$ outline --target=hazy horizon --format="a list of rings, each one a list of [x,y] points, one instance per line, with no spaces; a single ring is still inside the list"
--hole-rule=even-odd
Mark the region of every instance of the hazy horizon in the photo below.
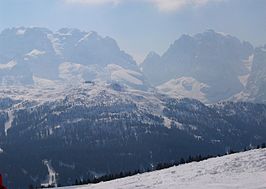
[[[133,56],[140,63],[151,50],[161,54],[166,51],[170,44],[172,43],[183,34],[188,34],[192,35],[210,29],[220,32],[224,32],[243,40],[249,41],[255,46],[260,46],[266,44],[266,22],[266,14],[264,10],[266,9],[266,1],[260,0],[248,0],[244,1],[238,0],[192,0],[188,1],[182,0],[139,0],[135,1],[127,0],[57,0],[9,0],[11,1],[0,0],[0,30],[12,27],[28,27],[32,26],[37,27],[44,27],[54,31],[65,27],[97,32],[103,36],[109,36],[115,39],[121,48]]]

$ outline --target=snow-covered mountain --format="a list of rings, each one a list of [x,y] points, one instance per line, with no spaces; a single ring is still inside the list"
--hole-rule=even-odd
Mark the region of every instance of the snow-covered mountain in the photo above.
[[[181,77],[179,78],[170,80],[167,82],[163,84],[158,86],[157,89],[161,92],[170,96],[174,98],[178,97],[179,98],[183,98],[187,97],[197,99],[203,102],[209,102],[204,91],[209,87],[207,84],[201,83],[193,78],[191,77]]]
[[[242,100],[245,96],[247,101],[254,100],[260,103],[264,97],[265,47],[254,49],[248,42],[241,42],[236,38],[210,31],[193,36],[183,36],[173,44],[163,56],[151,52],[140,68],[131,57],[120,49],[114,40],[108,37],[102,37],[94,32],[86,32],[75,29],[62,29],[56,32],[41,28],[14,28],[5,30],[0,35],[0,166],[8,181],[8,187],[16,189],[32,184],[37,185],[50,183],[55,181],[62,184],[73,184],[76,178],[87,178],[120,171],[151,169],[159,162],[170,162],[178,158],[201,154],[206,155],[223,153],[231,149],[242,149],[247,146],[260,144],[266,140],[266,105],[247,102],[232,102],[228,101],[213,103],[224,99]],[[146,80],[146,76],[156,88],[152,87]]]
[[[107,82],[111,83],[116,82],[131,88],[141,90],[146,90],[155,87],[158,91],[176,98],[185,97],[194,98],[206,103],[214,103],[225,100],[230,100],[264,102],[266,101],[265,92],[265,47],[255,48],[248,42],[242,42],[235,37],[211,30],[191,36],[187,35],[182,36],[172,44],[166,52],[161,56],[153,52],[149,53],[147,57],[139,67],[131,56],[120,49],[115,40],[109,37],[103,37],[94,32],[88,32],[75,29],[64,28],[54,32],[44,28],[28,28],[21,27],[3,30],[0,35],[0,85],[5,86],[9,85],[18,86],[28,85],[37,86],[41,84],[48,85],[52,83],[70,84],[79,84],[83,82]]]
[[[210,103],[228,99],[244,90],[247,75],[250,73],[250,67],[248,67],[247,63],[254,51],[252,45],[247,42],[242,42],[235,37],[216,32],[212,30],[205,31],[207,32],[194,35],[195,36],[184,35],[174,42],[165,53],[161,56],[155,53],[150,53],[141,65],[144,74],[153,85],[158,86],[158,89],[169,94],[174,94],[176,97],[185,95],[188,97],[196,98]],[[184,88],[182,83],[186,85]]]
[[[76,178],[86,178],[115,172],[139,169],[152,169],[158,162],[171,162],[182,157],[186,158],[190,155],[197,155],[222,154],[231,149],[239,150],[247,146],[260,144],[266,141],[266,105],[240,102],[223,102],[207,106],[199,101],[187,98],[179,99],[172,98],[153,91],[136,90],[118,83],[100,82],[87,82],[87,83],[63,85],[51,82],[48,86],[35,86],[19,87],[7,86],[0,89],[0,147],[3,151],[0,155],[0,168],[6,175],[7,185],[12,188],[20,188],[29,184],[39,185],[45,182],[48,174],[57,175],[57,183],[67,185],[74,183]]]
[[[236,100],[243,100],[256,102],[265,103],[266,101],[266,44],[264,47],[256,48],[253,56],[252,57],[252,64],[251,71],[246,80],[246,89],[242,92],[239,94],[235,95]]]
[[[5,29],[0,35],[0,85],[23,85],[36,84],[36,80],[45,80],[67,82],[73,82],[77,83],[87,81],[101,80],[106,81],[116,81],[135,88],[142,89],[146,88],[146,82],[136,63],[131,56],[127,54],[119,48],[115,40],[109,37],[102,37],[95,32],[87,32],[74,29],[69,29],[65,28],[54,32],[44,28],[21,28]]]
[[[158,189],[174,189],[178,188],[183,189],[203,189],[207,188],[218,189],[239,189],[237,188],[246,189],[259,189],[266,188],[266,184],[265,180],[266,174],[266,149],[260,149],[238,153],[221,157],[213,158],[200,162],[195,162],[170,168],[158,171],[151,172],[125,178],[96,184],[68,187],[64,187],[61,189],[118,189],[116,188],[125,189],[149,188]]]

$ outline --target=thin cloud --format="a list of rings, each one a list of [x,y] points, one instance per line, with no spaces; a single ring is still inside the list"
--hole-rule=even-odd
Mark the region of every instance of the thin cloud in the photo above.
[[[225,0],[135,0],[135,2],[147,2],[152,4],[156,6],[160,11],[167,12],[176,11],[186,7],[195,7],[202,6],[208,3],[213,2],[220,2]],[[70,3],[76,3],[90,5],[100,5],[109,4],[116,5],[122,2],[133,1],[131,0],[65,0],[65,2]]]
[[[113,5],[117,4],[123,0],[65,0],[65,2],[70,3],[86,4],[87,5],[96,5],[111,4],[115,4]]]
[[[218,2],[223,0],[150,0],[150,2],[155,4],[159,9],[159,10],[164,11],[175,11],[185,7],[193,7],[202,6],[208,3],[213,2]]]

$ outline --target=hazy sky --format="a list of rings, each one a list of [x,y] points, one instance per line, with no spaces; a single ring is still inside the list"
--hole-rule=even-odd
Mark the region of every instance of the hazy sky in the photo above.
[[[201,32],[207,29],[213,29],[217,31],[231,34],[245,40],[249,41],[255,45],[259,45],[266,44],[266,0],[0,0],[0,31],[7,27],[32,26],[46,27],[52,30],[56,30],[63,27],[77,28],[90,31],[93,30],[104,36],[108,35],[116,39],[121,48],[134,56],[139,62],[150,50],[155,51],[161,54],[168,48],[170,44],[182,34],[193,34]]]

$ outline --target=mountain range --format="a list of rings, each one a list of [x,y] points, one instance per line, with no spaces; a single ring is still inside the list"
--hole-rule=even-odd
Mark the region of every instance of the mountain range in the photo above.
[[[14,28],[4,30],[0,35],[0,83],[3,85],[32,85],[38,83],[39,80],[60,81],[64,83],[75,82],[77,83],[86,81],[99,80],[110,81],[112,80],[124,83],[140,89],[145,88],[146,84],[143,76],[132,57],[120,49],[115,41],[109,37],[101,37],[95,32],[85,32],[75,29],[61,29],[55,33],[43,28]]]
[[[265,82],[266,46],[254,48],[249,42],[240,40],[230,35],[217,32],[210,30],[192,36],[188,35],[183,35],[170,46],[161,56],[154,52],[149,53],[143,63],[137,65],[133,58],[128,54],[120,49],[115,40],[109,37],[102,37],[95,32],[89,32],[72,29],[64,28],[54,32],[44,28],[13,28],[2,31],[0,35],[0,85],[29,85],[40,84],[40,81],[45,81],[67,83],[91,81],[99,81],[116,82],[140,90],[155,89],[162,93],[176,97],[187,97],[194,98],[206,103],[214,103],[226,100],[249,101],[265,103]]]
[[[94,32],[88,32],[66,28],[53,32],[44,28],[26,28],[22,27],[3,30],[0,35],[0,167],[9,188],[19,189],[32,184],[38,186],[49,183],[49,176],[55,175],[57,183],[65,185],[73,184],[76,179],[88,178],[121,171],[125,171],[153,169],[154,165],[161,162],[169,162],[192,155],[213,155],[222,154],[232,149],[238,150],[266,142],[266,107],[265,103],[266,61],[266,46],[254,48],[250,43],[241,41],[235,37],[210,30],[193,36],[184,35],[174,42],[162,56],[154,52],[150,53],[142,64],[138,65],[130,55],[120,49],[115,40],[109,37],[103,37]]]
[[[264,96],[265,92],[263,91],[265,82],[265,77],[266,73],[264,67],[266,63],[265,55],[265,47],[255,48],[248,42],[242,42],[235,37],[216,32],[212,30],[192,36],[184,35],[174,42],[165,53],[161,56],[155,53],[150,53],[141,65],[144,74],[153,85],[160,91],[175,97],[188,97],[195,98],[207,103],[220,102],[218,101],[231,100],[265,102]]]

